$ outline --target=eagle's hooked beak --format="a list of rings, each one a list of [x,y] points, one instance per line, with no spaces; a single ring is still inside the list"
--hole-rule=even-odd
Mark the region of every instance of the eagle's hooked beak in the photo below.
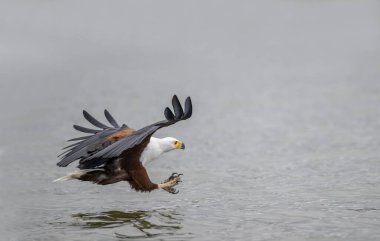
[[[176,149],[185,149],[185,144],[181,141],[176,141],[175,146]]]

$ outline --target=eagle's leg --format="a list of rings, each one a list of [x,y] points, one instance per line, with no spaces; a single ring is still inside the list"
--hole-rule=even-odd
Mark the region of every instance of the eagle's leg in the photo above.
[[[172,173],[172,175],[162,183],[158,185],[160,186],[159,187],[168,192],[173,194],[177,194],[179,191],[174,188],[173,187],[177,185],[180,181],[181,182],[180,176],[184,174]]]

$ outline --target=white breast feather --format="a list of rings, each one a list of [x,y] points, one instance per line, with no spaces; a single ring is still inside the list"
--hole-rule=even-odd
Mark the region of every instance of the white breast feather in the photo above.
[[[162,148],[161,148],[159,143],[159,139],[152,137],[151,138],[149,143],[142,153],[140,158],[140,162],[145,166],[155,159],[160,156],[163,152]]]

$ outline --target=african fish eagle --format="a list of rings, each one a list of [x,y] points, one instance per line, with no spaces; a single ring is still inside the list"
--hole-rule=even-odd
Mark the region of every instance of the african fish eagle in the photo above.
[[[184,111],[176,95],[173,95],[172,102],[174,113],[167,107],[164,112],[166,119],[147,126],[138,130],[131,129],[125,124],[119,125],[107,110],[104,111],[105,116],[112,127],[106,125],[97,120],[84,110],[83,113],[85,119],[95,126],[102,129],[91,129],[76,125],[72,126],[77,130],[86,133],[91,133],[91,135],[75,138],[68,141],[78,141],[64,148],[65,151],[58,156],[62,159],[56,164],[61,167],[65,167],[74,161],[79,160],[78,170],[54,181],[60,181],[72,179],[76,179],[102,185],[112,184],[121,181],[127,181],[134,190],[144,192],[149,192],[156,189],[162,189],[174,194],[179,193],[174,187],[179,183],[181,174],[174,173],[166,180],[159,184],[153,183],[150,179],[144,166],[164,153],[176,149],[186,149],[183,142],[171,137],[161,138],[156,138],[152,136],[159,129],[190,118],[192,114],[192,103],[190,97],[186,98]]]

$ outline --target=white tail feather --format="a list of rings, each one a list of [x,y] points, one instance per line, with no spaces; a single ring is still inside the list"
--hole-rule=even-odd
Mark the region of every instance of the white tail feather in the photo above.
[[[73,179],[70,175],[66,175],[66,176],[61,177],[54,180],[52,181],[55,182],[64,181]]]
[[[54,180],[52,181],[54,182],[65,181],[75,179],[79,179],[82,175],[87,173],[88,172],[95,170],[97,169],[84,169],[82,170],[78,170],[74,172],[67,174],[67,175]]]

